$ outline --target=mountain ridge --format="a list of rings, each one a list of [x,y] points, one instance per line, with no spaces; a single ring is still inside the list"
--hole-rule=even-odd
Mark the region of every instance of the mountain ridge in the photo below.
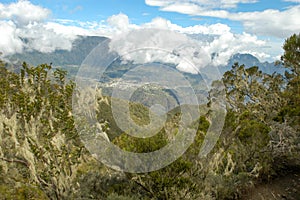
[[[73,47],[70,51],[66,50],[56,50],[50,53],[42,53],[38,51],[25,52],[12,55],[9,59],[14,62],[22,62],[24,61],[32,65],[38,65],[44,63],[51,63],[55,67],[61,67],[66,69],[71,66],[79,67],[84,60],[88,55],[97,45],[103,41],[109,38],[97,36],[79,36],[73,43]],[[245,64],[246,68],[254,66],[258,66],[262,72],[271,74],[275,72],[283,74],[285,70],[283,66],[275,66],[275,62],[262,62],[256,57],[251,54],[246,54],[238,53],[231,56],[226,65],[220,66],[219,65],[219,69],[222,74],[231,69],[232,65],[237,62],[240,64]]]
[[[15,54],[9,58],[10,60],[17,61],[24,61],[32,65],[38,65],[44,63],[52,63],[53,66],[62,66],[60,67],[71,65],[75,65],[80,66],[82,62],[89,53],[100,43],[106,39],[108,39],[106,37],[94,36],[78,36],[78,37],[73,43],[72,48],[70,51],[66,50],[62,50],[60,49],[50,53],[44,53],[34,50],[34,51]]]

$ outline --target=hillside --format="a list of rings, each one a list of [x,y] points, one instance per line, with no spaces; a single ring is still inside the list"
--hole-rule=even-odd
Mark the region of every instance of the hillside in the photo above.
[[[52,69],[51,65],[43,64],[33,67],[24,63],[20,68],[20,74],[7,69],[14,68],[8,63],[0,63],[0,199],[129,199],[161,200],[174,199],[221,199],[298,199],[300,155],[299,137],[300,130],[299,121],[300,113],[299,78],[300,56],[299,52],[300,34],[287,39],[283,47],[285,51],[282,61],[291,72],[283,75],[262,73],[257,67],[245,67],[242,63],[236,64],[222,76],[225,91],[216,80],[207,97],[208,103],[200,106],[200,113],[194,113],[199,109],[191,104],[183,104],[179,106],[173,106],[181,95],[168,90],[153,90],[154,87],[139,87],[131,98],[126,100],[115,97],[111,98],[103,94],[100,88],[95,88],[88,84],[83,87],[66,78],[66,73],[59,69]],[[164,99],[169,100],[170,110],[162,114],[157,102]],[[226,115],[224,121],[219,118],[221,111],[226,106]],[[249,56],[248,64],[255,64],[257,60]],[[214,134],[215,128],[221,128],[220,135]],[[226,104],[218,104],[224,95]],[[211,148],[207,154],[202,154],[206,147]],[[173,86],[179,83],[172,79]],[[151,71],[147,70],[148,76]],[[134,77],[130,76],[129,81]]]

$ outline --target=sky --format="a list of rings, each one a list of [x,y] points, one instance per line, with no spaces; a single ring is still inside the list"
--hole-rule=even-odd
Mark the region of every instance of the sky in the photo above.
[[[273,61],[279,58],[282,53],[282,46],[285,39],[294,33],[300,33],[300,0],[172,0],[38,0],[0,0],[0,52],[5,56],[26,51],[36,50],[42,52],[50,52],[60,49],[70,50],[77,35],[93,35],[111,37],[126,32],[143,28],[160,28],[187,34],[194,34],[200,37],[210,35],[213,39],[206,46],[207,51],[216,52],[221,55],[220,64],[226,62],[230,56],[236,53],[251,53],[262,61]]]

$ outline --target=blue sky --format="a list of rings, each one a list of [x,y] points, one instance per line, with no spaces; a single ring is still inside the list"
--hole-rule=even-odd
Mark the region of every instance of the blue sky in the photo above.
[[[32,3],[51,10],[51,17],[55,19],[67,19],[83,21],[96,21],[105,20],[109,17],[116,14],[123,13],[127,15],[132,23],[139,24],[151,21],[152,18],[161,17],[169,20],[173,23],[178,24],[185,27],[200,24],[206,24],[221,23],[230,24],[232,28],[242,32],[243,29],[241,23],[230,20],[218,18],[216,17],[196,16],[192,14],[184,14],[177,12],[170,12],[162,11],[159,6],[150,6],[146,4],[144,0],[31,0]],[[262,0],[255,3],[238,3],[235,8],[230,8],[229,10],[234,13],[241,12],[263,11],[269,9],[274,9],[282,11],[288,8],[288,7],[297,5],[297,2],[289,2],[281,0]],[[3,3],[16,2],[9,0],[4,0]]]
[[[220,52],[227,56],[237,52],[253,54],[263,61],[271,61],[277,58],[282,52],[281,47],[284,39],[294,33],[300,33],[300,0],[174,0],[18,0],[0,0],[0,7],[0,50],[4,55],[8,55],[26,50],[38,50],[44,52],[48,52],[58,49],[70,49],[73,41],[77,35],[101,35],[112,37],[115,33],[147,27],[164,28],[188,34],[203,34],[216,36],[214,43],[209,47],[215,50],[220,47]],[[23,44],[19,37],[26,37],[31,38],[31,44]],[[42,43],[43,47],[38,44]]]

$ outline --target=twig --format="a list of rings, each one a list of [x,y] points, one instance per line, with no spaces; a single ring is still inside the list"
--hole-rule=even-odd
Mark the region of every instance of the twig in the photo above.
[[[17,159],[10,159],[2,157],[0,157],[1,160],[12,163],[19,163],[25,165],[27,167],[29,167],[29,165],[26,161]]]
[[[154,193],[141,183],[137,181],[132,179],[137,185],[141,186],[144,190],[152,195],[152,197],[155,197]]]

